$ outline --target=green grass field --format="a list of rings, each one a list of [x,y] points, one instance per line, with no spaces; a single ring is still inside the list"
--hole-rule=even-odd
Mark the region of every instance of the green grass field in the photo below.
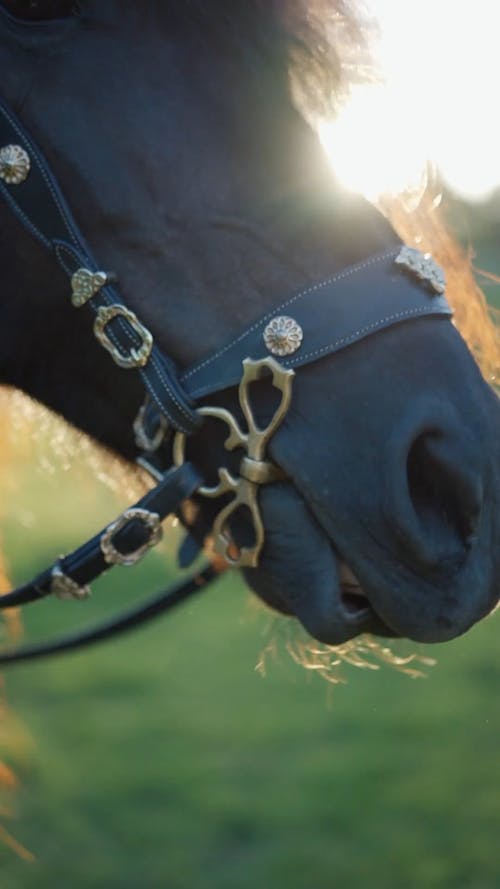
[[[58,660],[15,668],[8,676],[8,699],[33,742],[17,742],[7,755],[21,777],[12,832],[37,856],[34,864],[20,860],[8,849],[0,846],[0,889],[154,889],[265,889],[272,886],[296,889],[370,886],[374,889],[497,889],[500,884],[499,827],[500,738],[498,618],[490,619],[461,640],[430,651],[439,660],[426,679],[415,680],[385,667],[377,672],[343,667],[348,684],[334,687],[293,663],[284,649],[277,660],[270,658],[265,679],[254,667],[271,636],[281,639],[283,623],[270,632],[268,612],[256,608],[234,575],[174,615],[124,640]],[[19,486],[3,528],[16,582],[47,563],[60,548],[77,542],[117,512],[115,500],[103,490],[85,486],[86,470],[51,475],[45,466]],[[119,569],[96,589],[90,603],[45,603],[31,608],[25,631],[31,638],[95,617],[132,600],[136,574]],[[163,581],[164,561],[152,555],[140,570],[144,589],[153,589]]]

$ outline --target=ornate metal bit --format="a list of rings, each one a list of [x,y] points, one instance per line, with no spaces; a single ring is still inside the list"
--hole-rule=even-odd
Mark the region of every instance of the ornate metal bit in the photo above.
[[[94,333],[99,342],[111,355],[116,364],[125,369],[142,367],[147,363],[153,346],[153,337],[149,330],[141,324],[134,313],[121,304],[99,307],[94,324]],[[129,355],[123,355],[108,336],[105,329],[108,323],[117,316],[123,317],[143,341],[139,348],[131,348]]]
[[[106,562],[111,565],[117,564],[127,567],[134,565],[145,555],[148,550],[156,545],[162,538],[163,532],[159,515],[142,508],[131,508],[126,511],[107,527],[100,540],[100,548]],[[148,540],[134,551],[122,554],[115,546],[113,542],[114,536],[129,523],[134,520],[140,520],[150,532],[150,536]]]
[[[108,279],[107,273],[100,271],[94,273],[85,268],[80,268],[72,275],[71,279],[72,297],[71,297],[73,306],[78,307],[82,306],[90,299],[107,283]]]
[[[18,185],[25,181],[29,174],[31,164],[29,156],[25,150],[19,145],[7,145],[0,148],[0,178],[10,185]]]
[[[299,324],[292,318],[288,316],[277,316],[270,321],[266,327],[263,334],[264,341],[266,346],[271,353],[278,356],[284,356],[293,353],[299,349],[303,338],[303,331]]]
[[[402,266],[428,285],[431,290],[438,294],[443,294],[445,291],[446,283],[445,274],[429,253],[423,253],[415,248],[404,246],[401,249],[395,260],[395,264]]]
[[[88,598],[91,594],[91,588],[87,585],[81,586],[69,576],[65,574],[58,563],[53,568],[51,574],[51,581],[50,592],[63,600],[73,599],[80,600]]]
[[[265,459],[267,445],[285,417],[291,402],[293,370],[284,369],[272,357],[256,361],[246,358],[243,362],[243,373],[239,388],[239,402],[246,421],[248,432],[243,432],[234,416],[226,409],[215,407],[201,407],[198,412],[203,416],[219,419],[227,425],[230,432],[223,446],[228,452],[240,447],[246,452],[240,463],[239,476],[235,478],[225,466],[218,469],[218,483],[213,487],[203,486],[197,492],[208,498],[216,498],[229,492],[235,496],[218,514],[213,525],[214,551],[234,567],[257,567],[265,536],[265,532],[258,502],[258,485],[267,484],[285,478],[283,471],[273,463]],[[261,429],[255,420],[250,402],[249,389],[251,383],[262,378],[267,372],[271,373],[273,386],[281,392],[281,401],[266,429]],[[255,541],[253,546],[237,547],[232,537],[229,521],[242,506],[249,511],[252,519]],[[186,436],[182,433],[177,433],[174,439],[174,461],[177,466],[184,464]]]

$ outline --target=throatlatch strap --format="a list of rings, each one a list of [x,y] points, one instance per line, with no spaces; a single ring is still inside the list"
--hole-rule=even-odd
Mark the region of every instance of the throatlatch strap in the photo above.
[[[11,110],[0,100],[0,147],[12,144],[20,146],[29,156],[30,172],[22,182],[10,184],[0,179],[0,192],[24,227],[47,249],[53,253],[69,278],[80,268],[92,275],[99,274],[99,268],[84,237],[76,223],[56,180],[45,158]],[[125,305],[119,293],[104,277],[105,281],[81,306],[103,319],[107,338],[115,348],[111,353],[120,366],[134,368],[139,372],[146,388],[160,410],[174,428],[188,434],[199,428],[200,419],[191,400],[179,382],[177,369],[173,361],[165,357],[153,341],[142,366],[129,360],[144,344],[144,335],[150,335]],[[120,356],[130,363],[120,364]],[[108,309],[108,314],[99,313],[100,309]]]

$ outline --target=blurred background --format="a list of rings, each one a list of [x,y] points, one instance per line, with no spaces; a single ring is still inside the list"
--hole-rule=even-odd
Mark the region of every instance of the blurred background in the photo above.
[[[498,889],[499,881],[498,833],[500,825],[498,797],[500,712],[499,705],[498,617],[489,618],[459,640],[439,647],[397,642],[392,651],[404,658],[413,654],[436,659],[435,667],[414,661],[399,670],[365,654],[376,670],[342,663],[328,675],[347,684],[332,684],[294,661],[286,647],[296,634],[287,621],[274,618],[244,590],[236,574],[227,574],[212,590],[170,616],[121,640],[74,655],[13,668],[6,677],[9,708],[1,713],[0,756],[17,777],[17,786],[3,792],[0,822],[26,851],[0,844],[1,889],[45,889],[69,885],[84,889],[154,889],[251,889],[273,885],[299,889],[338,886]],[[110,465],[85,442],[39,410],[27,408],[14,397],[17,421],[6,489],[10,497],[1,522],[12,582],[21,583],[63,551],[79,543],[129,504],[131,492],[119,466]],[[149,557],[131,573],[121,568],[95,586],[93,598],[85,603],[49,601],[27,610],[24,632],[31,640],[91,622],[160,587],[175,572],[172,548]],[[421,670],[427,678],[413,678],[401,669]]]
[[[343,661],[329,671],[330,682],[295,662],[289,651],[296,632],[284,619],[277,620],[251,598],[235,574],[227,574],[214,589],[167,618],[120,641],[60,659],[17,667],[8,673],[0,724],[0,757],[5,763],[0,819],[0,889],[45,889],[62,886],[115,889],[249,889],[274,885],[292,888],[370,885],[374,889],[499,889],[500,873],[498,850],[500,750],[498,616],[492,616],[461,639],[439,647],[395,642],[392,660],[422,657],[398,668],[384,652],[370,652],[357,667]],[[456,236],[473,257],[477,277],[491,304],[500,307],[500,129],[496,120],[495,77],[498,55],[491,4],[476,2],[473,15],[444,1],[409,5],[372,1],[384,26],[380,45],[386,77],[375,98],[357,95],[321,137],[344,183],[373,199],[404,188],[414,201],[431,162],[440,181],[445,215]],[[113,518],[133,497],[135,484],[118,464],[97,453],[90,443],[17,394],[0,393],[2,541],[12,582],[18,584]],[[95,586],[94,597],[87,603],[46,602],[29,610],[24,623],[24,636],[34,639],[94,620],[159,587],[176,573],[173,542],[132,572],[120,569]],[[363,157],[344,164],[341,146],[353,145],[369,107],[377,110],[374,131],[387,134],[370,172]],[[423,41],[439,60],[446,34],[446,63],[429,66],[418,107],[411,93]],[[393,123],[405,143],[387,160]],[[461,96],[472,117],[454,111]]]

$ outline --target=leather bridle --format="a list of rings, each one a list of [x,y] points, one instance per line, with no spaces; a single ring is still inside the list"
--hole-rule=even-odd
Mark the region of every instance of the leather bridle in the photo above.
[[[266,446],[289,409],[294,369],[329,355],[381,330],[412,319],[427,316],[452,316],[445,297],[443,273],[429,256],[403,246],[372,257],[294,295],[195,366],[181,371],[157,346],[151,333],[123,301],[111,274],[101,271],[75,222],[57,181],[38,147],[9,107],[0,101],[0,193],[20,222],[53,256],[69,279],[68,293],[76,310],[119,367],[140,375],[147,396],[134,425],[139,464],[149,471],[156,484],[141,500],[85,544],[57,561],[28,583],[1,597],[0,608],[23,605],[51,594],[64,598],[86,599],[92,581],[115,564],[133,565],[161,538],[161,524],[167,516],[178,511],[182,502],[197,492],[207,497],[230,496],[214,522],[215,549],[230,566],[257,566],[265,535],[258,502],[259,487],[284,477],[280,469],[267,458]],[[79,648],[142,624],[192,595],[217,576],[217,568],[209,566],[105,624],[59,639],[0,652],[0,663],[18,662]],[[199,431],[206,416],[216,417],[229,427],[226,450],[243,449],[238,477],[221,466],[216,486],[206,487],[197,468],[185,460],[185,438]],[[270,373],[281,401],[267,428],[261,429],[254,418],[248,384]],[[197,407],[197,402],[238,384],[246,431],[231,413],[219,407]],[[248,508],[254,529],[255,545],[236,547],[229,525],[233,513],[242,506]]]

